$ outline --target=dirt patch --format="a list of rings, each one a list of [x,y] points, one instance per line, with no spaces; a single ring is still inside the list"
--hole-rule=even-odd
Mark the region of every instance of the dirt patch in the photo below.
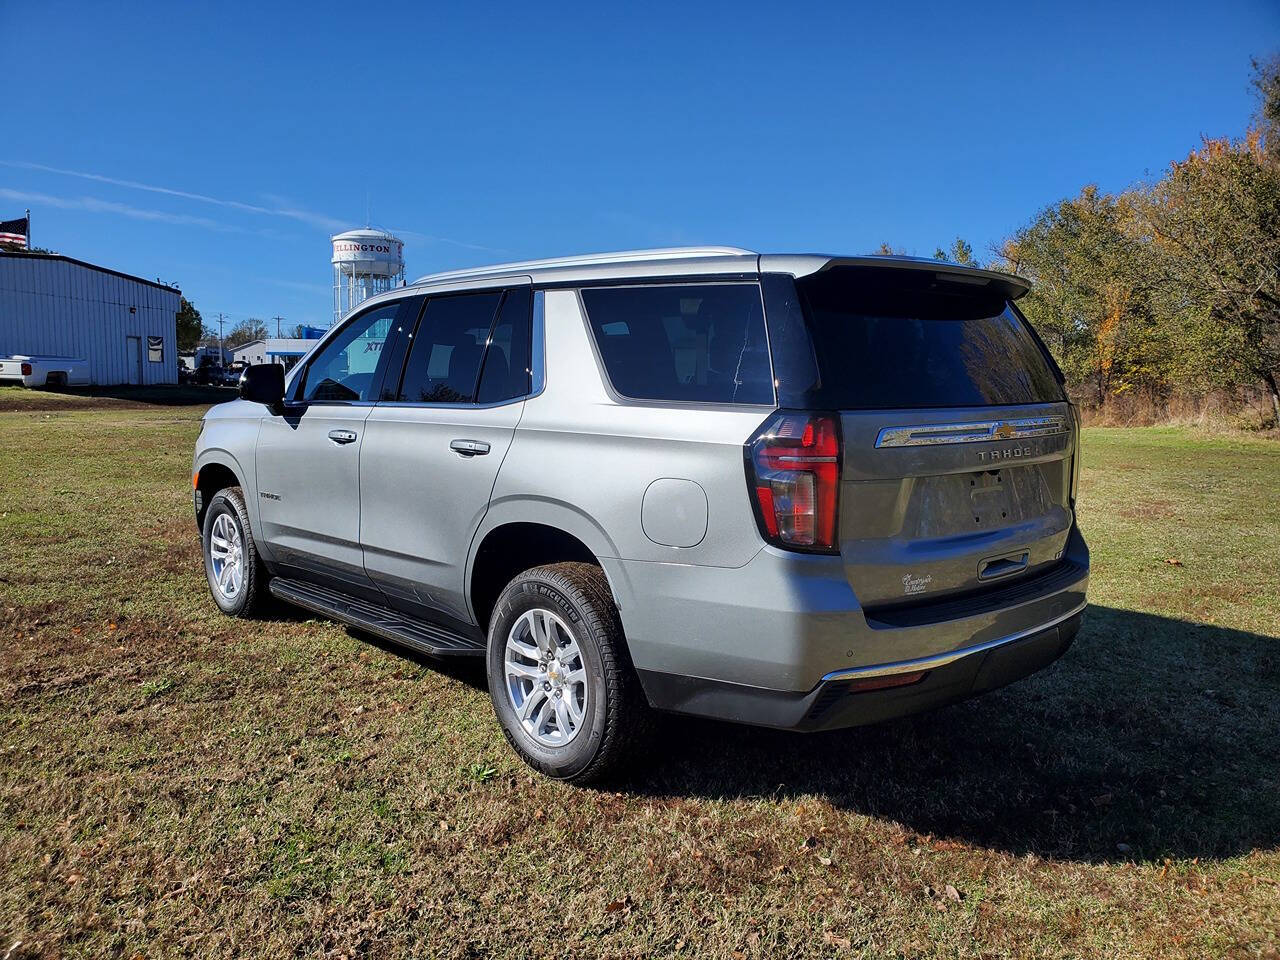
[[[1178,514],[1175,505],[1171,502],[1159,500],[1147,500],[1138,502],[1119,508],[1118,512],[1120,516],[1132,519],[1160,519],[1173,517]]]
[[[8,396],[0,396],[0,412],[28,412],[32,413],[45,412],[80,411],[106,408],[119,410],[146,409],[153,405],[140,402],[104,397],[76,397],[40,392],[38,396],[19,398]]]
[[[0,387],[0,412],[41,412],[106,409],[119,410],[141,410],[167,406],[176,407],[210,405],[234,399],[237,392],[231,388],[185,384],[179,385],[129,386],[70,388],[63,390],[30,389],[13,386]]]

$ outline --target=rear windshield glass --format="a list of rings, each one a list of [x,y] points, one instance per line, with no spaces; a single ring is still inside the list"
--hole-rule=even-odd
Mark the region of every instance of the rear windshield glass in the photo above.
[[[774,395],[759,287],[754,283],[706,283],[582,289],[581,294],[601,357],[615,391],[626,397],[650,400],[714,403],[773,404]]]
[[[1027,328],[1003,298],[954,283],[939,283],[932,272],[847,270],[836,268],[795,283],[811,339],[818,373],[805,401],[836,409],[875,409],[1007,405],[1063,400],[1063,392],[1043,352]]]

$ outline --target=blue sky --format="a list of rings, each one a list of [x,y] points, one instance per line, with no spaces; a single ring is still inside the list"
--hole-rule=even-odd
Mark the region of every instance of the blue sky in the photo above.
[[[1089,4],[582,4],[75,4],[0,0],[0,51],[9,77],[0,104],[0,220],[32,208],[34,243],[130,272],[177,282],[205,315],[286,317],[289,323],[327,321],[331,313],[329,234],[370,221],[404,238],[408,275],[498,260],[687,243],[729,243],[767,251],[869,252],[883,240],[924,256],[962,234],[982,253],[1045,206],[1093,181],[1111,191],[1156,174],[1207,135],[1240,134],[1250,116],[1249,57],[1280,50],[1280,2]]]

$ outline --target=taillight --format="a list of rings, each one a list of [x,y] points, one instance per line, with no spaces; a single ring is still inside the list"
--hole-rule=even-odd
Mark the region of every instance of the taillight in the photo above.
[[[1072,447],[1071,470],[1069,482],[1069,502],[1071,509],[1075,510],[1081,462],[1080,439],[1080,417],[1078,409],[1074,405],[1070,405],[1070,412],[1072,427]]]
[[[839,420],[835,415],[780,411],[769,418],[746,443],[747,478],[761,532],[767,541],[780,547],[817,552],[837,552],[837,512],[840,465],[840,443]]]
[[[28,376],[32,375],[32,371],[33,369],[31,363],[21,363],[21,374],[24,376]]]

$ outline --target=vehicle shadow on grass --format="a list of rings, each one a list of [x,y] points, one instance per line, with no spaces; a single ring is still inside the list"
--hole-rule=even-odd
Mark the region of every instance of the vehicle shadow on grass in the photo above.
[[[806,735],[665,717],[652,762],[631,772],[616,788],[660,796],[800,798],[817,794],[842,809],[897,821],[915,832],[1021,854],[1094,862],[1165,857],[1221,857],[1280,845],[1280,639],[1132,611],[1094,606],[1070,652],[1044,672],[1003,690],[925,715],[847,731]]]
[[[388,654],[449,677],[487,694],[487,682],[484,660],[479,658],[440,658],[432,657],[405,646],[397,644],[355,627],[343,624],[272,597],[263,612],[264,619],[277,622],[303,622],[311,620],[330,622],[345,629],[348,635],[361,643],[377,648]]]
[[[59,393],[50,392],[50,396],[65,396],[79,398],[123,401],[131,404],[171,406],[209,405],[225,402],[236,398],[239,392],[233,387],[198,384],[161,384],[148,386],[128,385],[66,388]]]

